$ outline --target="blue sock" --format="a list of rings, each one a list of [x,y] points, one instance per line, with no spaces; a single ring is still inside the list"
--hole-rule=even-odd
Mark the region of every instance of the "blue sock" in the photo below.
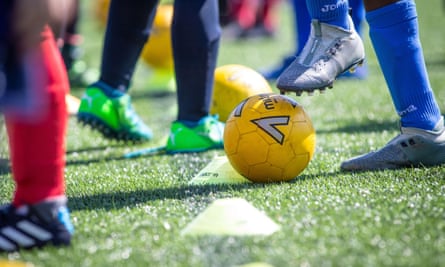
[[[98,87],[107,97],[111,98],[115,98],[123,96],[126,93],[123,91],[112,87],[106,83],[102,81],[99,81],[91,85],[93,87]]]
[[[310,15],[312,19],[316,19],[321,22],[341,27],[345,29],[349,30],[349,24],[348,17],[349,7],[348,0],[306,0],[307,7]]]
[[[383,73],[390,91],[395,108],[401,118],[401,125],[404,127],[414,127],[428,130],[432,130],[441,117],[440,110],[436,101],[430,85],[426,68],[418,32],[418,25],[416,7],[413,0],[403,0],[366,13],[370,29],[370,36]]]
[[[296,50],[295,55],[299,55],[304,47],[308,39],[310,32],[310,26],[311,18],[308,12],[308,9],[305,0],[292,0],[292,6],[294,13],[294,20],[295,18],[294,24],[296,28],[295,37]]]
[[[364,4],[363,0],[349,0],[349,6],[351,9],[351,17],[355,28],[358,34],[363,38],[363,33],[362,29],[363,27],[363,23],[365,19],[365,11]]]
[[[201,121],[197,121],[183,120],[178,120],[178,122],[179,122],[190,128],[194,128],[199,125],[199,122]]]

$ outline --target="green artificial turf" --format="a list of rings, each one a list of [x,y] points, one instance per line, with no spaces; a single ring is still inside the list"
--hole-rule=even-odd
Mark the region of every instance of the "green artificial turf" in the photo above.
[[[317,132],[317,145],[315,154],[307,169],[291,182],[271,184],[209,185],[188,185],[189,181],[214,157],[225,154],[222,150],[196,154],[147,156],[134,159],[122,158],[124,153],[147,147],[163,145],[177,110],[175,94],[151,89],[144,85],[150,71],[142,62],[138,67],[131,91],[134,106],[145,122],[153,128],[155,138],[151,143],[132,145],[105,140],[98,134],[77,124],[74,118],[70,118],[67,142],[66,182],[72,219],[76,230],[71,247],[58,249],[50,247],[42,249],[9,254],[0,254],[0,259],[13,259],[32,263],[36,266],[154,266],[232,267],[255,262],[267,263],[275,267],[316,266],[445,266],[445,167],[403,169],[395,171],[345,173],[338,171],[341,160],[381,147],[398,133],[398,121],[365,28],[365,38],[369,76],[365,81],[337,81],[333,89],[323,95],[292,97],[305,107],[312,119]],[[230,236],[183,236],[180,232],[214,200],[235,197],[245,199],[280,225],[281,230],[269,236],[240,237]],[[235,63],[258,69],[273,65],[293,50],[290,8],[285,4],[281,10],[280,28],[275,39],[265,40],[223,41],[220,48],[219,65]],[[444,12],[440,0],[417,1],[421,38],[431,83],[441,108],[445,111],[445,51]],[[103,33],[91,10],[94,2],[83,1],[82,30],[85,36],[85,60],[93,67],[99,66]],[[8,156],[4,128],[1,133],[0,203],[9,203],[13,190],[11,175],[5,160]],[[78,96],[82,94],[82,88],[73,88],[72,93]]]

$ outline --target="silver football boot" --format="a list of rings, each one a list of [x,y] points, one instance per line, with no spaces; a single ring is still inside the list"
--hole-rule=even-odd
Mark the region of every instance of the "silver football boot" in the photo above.
[[[327,88],[332,88],[334,80],[341,74],[349,70],[354,71],[357,66],[363,64],[365,56],[364,46],[362,41],[355,29],[351,18],[349,17],[350,30],[346,30],[340,27],[320,22],[312,19],[310,36],[306,44],[301,53],[279,77],[276,85],[282,94],[286,92],[295,92],[298,96],[307,91],[310,95],[317,89],[323,92]]]
[[[429,131],[417,128],[401,127],[401,133],[382,148],[376,151],[346,160],[342,163],[340,168],[345,171],[368,171],[390,169],[395,169],[407,167],[430,166],[439,165],[445,163],[445,130],[443,117],[439,122],[434,130]]]

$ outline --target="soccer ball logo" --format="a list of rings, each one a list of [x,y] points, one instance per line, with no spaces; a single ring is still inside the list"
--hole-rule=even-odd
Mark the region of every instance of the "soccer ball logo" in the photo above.
[[[287,181],[297,177],[308,165],[315,151],[315,131],[310,118],[302,107],[294,100],[286,96],[273,93],[267,93],[249,97],[239,104],[232,112],[227,120],[224,132],[224,149],[231,165],[242,175],[253,182],[270,182]]]

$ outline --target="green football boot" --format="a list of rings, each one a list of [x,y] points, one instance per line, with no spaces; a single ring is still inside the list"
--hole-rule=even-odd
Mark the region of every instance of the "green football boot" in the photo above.
[[[107,138],[125,141],[138,142],[149,141],[152,137],[152,131],[140,118],[133,109],[130,96],[128,94],[124,94],[123,96],[112,98],[107,97],[101,89],[97,85],[93,85],[86,89],[81,101],[77,116],[78,121],[82,124],[91,126],[91,128],[99,131]]]
[[[171,128],[169,137],[167,142],[166,149],[166,153],[176,153],[199,152],[211,149],[218,149],[223,148],[223,141],[224,123],[220,122],[215,116],[207,116],[202,118],[195,127],[189,127],[179,121],[173,122]]]

